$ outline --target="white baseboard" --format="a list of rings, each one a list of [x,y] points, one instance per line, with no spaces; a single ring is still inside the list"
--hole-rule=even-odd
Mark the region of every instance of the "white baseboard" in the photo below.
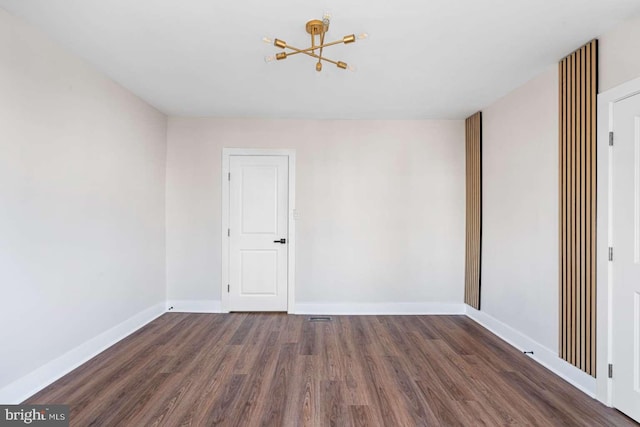
[[[143,311],[64,354],[32,372],[0,389],[0,404],[18,404],[60,378],[153,320],[165,313],[165,303],[160,303]]]
[[[295,314],[353,315],[456,315],[465,314],[464,304],[460,303],[440,302],[405,302],[401,303],[296,303],[295,308]]]
[[[557,353],[551,350],[527,336],[489,315],[481,311],[476,310],[470,306],[466,306],[466,315],[520,351],[533,351],[534,355],[529,355],[532,359],[544,366],[592,398],[596,398],[596,379],[560,358]]]
[[[221,313],[221,300],[168,300],[167,303],[166,308],[168,312],[200,313]]]

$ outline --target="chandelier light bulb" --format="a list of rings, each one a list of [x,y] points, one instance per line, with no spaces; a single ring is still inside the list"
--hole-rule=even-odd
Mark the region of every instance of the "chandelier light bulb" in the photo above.
[[[364,32],[362,33],[361,33],[357,35],[357,39],[362,40],[364,40],[368,38],[369,37],[368,33]]]
[[[322,21],[324,28],[325,31],[327,31],[330,24],[331,17],[331,13],[329,12],[325,12],[323,16]]]
[[[267,44],[273,44],[274,40],[274,39],[266,36],[262,38],[262,41]]]
[[[264,59],[265,62],[268,63],[272,62],[276,60],[276,57],[273,55],[267,55],[269,56],[265,56]]]
[[[351,72],[353,72],[357,71],[357,67],[354,65],[348,65],[347,69]]]

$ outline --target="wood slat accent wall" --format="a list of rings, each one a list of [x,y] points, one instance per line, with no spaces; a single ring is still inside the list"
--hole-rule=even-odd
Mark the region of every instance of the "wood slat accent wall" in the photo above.
[[[598,75],[598,49],[597,40],[593,40],[563,59],[559,65],[559,201],[560,324],[559,339],[560,357],[594,377],[596,371],[596,110]]]
[[[480,304],[481,264],[482,210],[482,120],[481,111],[466,119],[465,123],[466,155],[466,229],[465,262],[465,303],[479,310]]]

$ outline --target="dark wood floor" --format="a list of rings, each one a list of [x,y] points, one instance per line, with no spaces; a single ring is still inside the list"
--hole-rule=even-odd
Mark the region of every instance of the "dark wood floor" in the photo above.
[[[336,316],[331,322],[311,323],[307,317],[281,314],[171,314],[164,315],[29,399],[28,403],[65,403],[71,405],[71,424],[79,426],[213,425],[326,426],[443,426],[508,425],[617,426],[635,425],[630,419],[588,397],[464,316]]]

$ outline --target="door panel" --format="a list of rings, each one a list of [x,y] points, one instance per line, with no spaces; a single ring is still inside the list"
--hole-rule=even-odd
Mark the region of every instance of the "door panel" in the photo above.
[[[613,209],[613,245],[614,249],[613,266],[613,362],[614,366],[613,385],[613,406],[640,422],[640,94],[618,102],[614,106],[614,129],[615,141],[613,149],[613,189],[612,193]]]
[[[287,311],[288,225],[288,156],[230,156],[229,207],[230,218],[229,273],[229,311]],[[285,239],[286,244],[279,243],[280,239]]]
[[[277,295],[277,275],[278,255],[277,250],[241,250],[241,256],[240,279],[240,295]]]
[[[278,196],[277,198],[278,186],[278,166],[248,166],[242,167],[241,186],[242,197],[241,204],[241,225],[243,234],[272,234],[277,232]]]

